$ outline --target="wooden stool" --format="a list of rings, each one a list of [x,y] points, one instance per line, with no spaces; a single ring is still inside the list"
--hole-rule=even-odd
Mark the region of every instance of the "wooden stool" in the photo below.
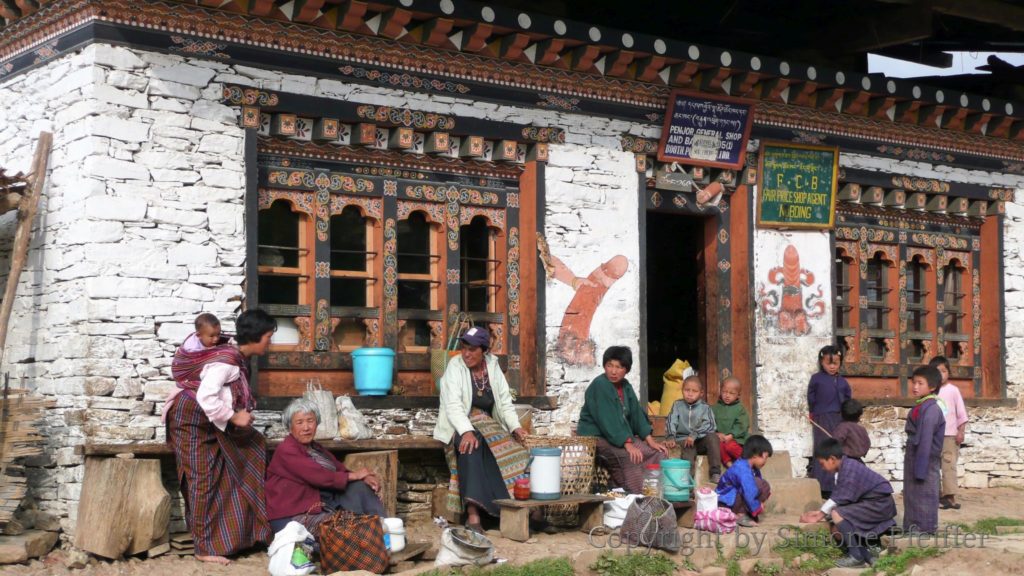
[[[499,499],[494,502],[501,507],[500,526],[501,536],[515,541],[524,542],[529,538],[529,518],[531,509],[541,506],[552,505],[574,504],[578,505],[582,531],[588,532],[595,527],[603,525],[603,509],[602,504],[611,498],[605,496],[585,494],[565,495],[556,500],[527,500]]]

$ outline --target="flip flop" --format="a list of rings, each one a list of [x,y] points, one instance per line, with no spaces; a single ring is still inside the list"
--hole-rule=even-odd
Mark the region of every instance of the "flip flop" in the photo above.
[[[466,529],[481,535],[485,535],[485,531],[480,523],[468,523],[465,525]]]

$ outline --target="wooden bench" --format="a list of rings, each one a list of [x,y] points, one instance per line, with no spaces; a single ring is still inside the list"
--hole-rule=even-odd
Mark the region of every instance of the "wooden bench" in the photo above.
[[[387,450],[443,449],[445,444],[430,437],[402,437],[400,438],[374,438],[363,440],[322,440],[317,442],[332,452],[353,452]],[[115,444],[97,443],[88,443],[75,447],[75,454],[86,456],[115,456],[119,454],[133,454],[138,457],[153,456],[169,456],[173,454],[171,444],[164,442],[146,442],[144,443],[119,443]],[[271,438],[267,443],[267,449],[271,452],[284,440]]]
[[[526,541],[529,537],[529,516],[532,509],[541,506],[552,505],[575,504],[579,506],[579,514],[581,522],[580,529],[585,532],[603,525],[603,504],[609,497],[599,495],[581,494],[579,495],[564,495],[557,500],[539,500],[533,499],[527,500],[499,499],[494,502],[501,507],[500,520],[500,530],[503,537],[520,542]]]

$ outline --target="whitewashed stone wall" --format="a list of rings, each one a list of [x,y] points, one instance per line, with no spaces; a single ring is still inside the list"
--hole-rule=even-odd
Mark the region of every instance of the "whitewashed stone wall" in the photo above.
[[[609,249],[630,259],[629,271],[609,293],[593,324],[600,347],[622,342],[637,350],[639,324],[638,291],[637,179],[632,155],[620,152],[619,136],[625,132],[651,137],[658,131],[623,122],[391,90],[97,44],[0,84],[0,103],[8,119],[0,129],[0,157],[7,168],[27,170],[38,130],[54,131],[51,171],[27,268],[21,278],[3,369],[40,393],[55,397],[58,406],[46,414],[48,453],[31,468],[33,490],[42,508],[59,517],[66,532],[73,531],[83,472],[83,458],[74,455],[74,446],[86,442],[162,441],[165,433],[159,418],[160,402],[172,385],[169,365],[174,349],[188,333],[195,314],[209,311],[223,318],[228,329],[239,306],[244,278],[243,137],[235,110],[219,104],[223,83],[518,123],[567,127],[568,143],[552,147],[548,192],[551,249],[575,269],[594,269]],[[597,373],[592,369],[568,376],[555,357],[549,360],[549,393],[559,396],[568,407],[537,419],[539,429],[565,430],[576,416],[584,385]],[[437,410],[408,411],[383,410],[367,414],[376,434],[430,434]],[[256,424],[274,438],[284,434],[277,412],[256,412]],[[568,298],[553,285],[548,321],[555,333]],[[0,220],[0,258],[6,258],[13,230],[11,215]]]
[[[1017,175],[966,170],[912,161],[901,161],[855,154],[841,154],[839,163],[844,167],[879,171],[889,174],[903,174],[997,187],[1017,188],[1017,202],[1008,203],[1004,229],[1004,261],[1007,395],[1016,405],[1012,407],[968,409],[970,420],[960,461],[960,484],[967,487],[1024,486],[1024,405],[1021,401],[1024,385],[1024,270],[1020,265],[1024,249],[1024,177]],[[758,312],[756,338],[757,349],[758,423],[778,450],[788,450],[793,458],[794,473],[801,476],[811,452],[810,426],[806,421],[806,386],[811,375],[817,370],[816,353],[820,347],[831,342],[831,269],[820,276],[828,293],[828,318],[821,324],[830,330],[824,335],[816,329],[804,337],[781,337],[763,323],[763,314]],[[872,467],[892,479],[897,490],[902,490],[906,408],[872,407],[867,409],[862,422],[869,430],[873,446],[865,459]],[[764,280],[767,269],[781,263],[777,232],[757,230],[755,234],[755,286]],[[827,235],[812,233],[791,233],[792,242],[801,248],[801,263],[805,263],[804,248],[815,252],[826,251],[823,261],[831,262]]]

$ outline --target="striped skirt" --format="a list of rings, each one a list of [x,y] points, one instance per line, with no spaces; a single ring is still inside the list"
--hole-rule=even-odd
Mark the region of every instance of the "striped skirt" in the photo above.
[[[496,421],[481,410],[474,408],[469,417],[479,441],[483,439],[479,448],[469,455],[459,455],[456,448],[457,437],[445,447],[445,456],[450,472],[449,488],[446,501],[449,514],[462,514],[466,501],[476,505],[489,514],[497,516],[499,511],[493,500],[499,498],[508,498],[515,480],[524,477],[529,456],[528,451],[520,444]],[[479,477],[474,477],[465,470],[460,480],[459,467],[460,456]]]
[[[260,544],[268,543],[272,536],[266,516],[263,487],[266,463],[265,438],[252,428],[241,429],[229,424],[226,431],[221,431],[212,424],[196,401],[192,391],[184,391],[175,398],[167,418],[167,437],[174,450],[178,477],[185,504],[185,518],[193,537],[197,555],[230,555]]]

